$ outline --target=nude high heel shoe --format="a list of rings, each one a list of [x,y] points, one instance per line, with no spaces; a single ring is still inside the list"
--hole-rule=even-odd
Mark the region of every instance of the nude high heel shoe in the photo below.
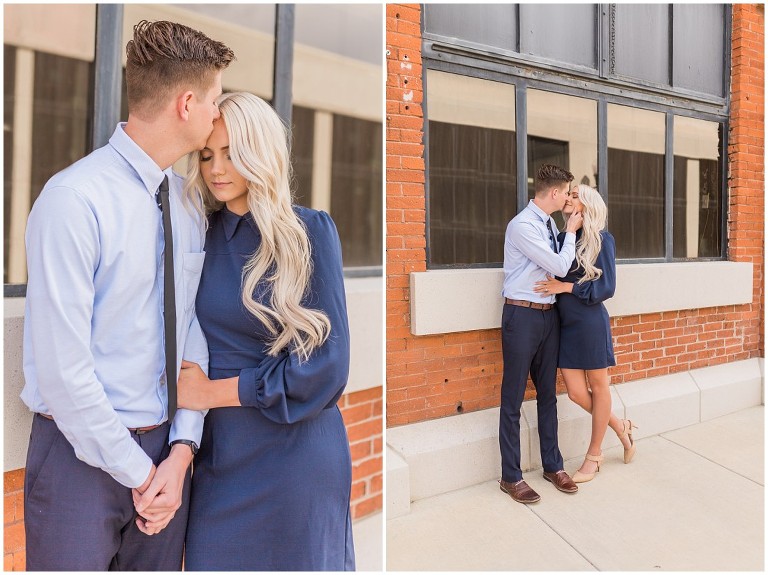
[[[586,460],[592,461],[597,463],[597,468],[595,472],[589,474],[578,471],[572,476],[572,480],[576,483],[582,483],[590,481],[595,477],[596,472],[599,472],[601,464],[604,458],[602,454],[598,456],[592,455],[588,453],[584,456]]]
[[[628,436],[630,443],[630,448],[624,448],[624,463],[626,464],[630,463],[634,456],[635,455],[636,447],[632,434],[632,429],[638,427],[633,424],[631,420],[622,420],[623,424],[623,432],[618,435],[621,440],[624,436]]]

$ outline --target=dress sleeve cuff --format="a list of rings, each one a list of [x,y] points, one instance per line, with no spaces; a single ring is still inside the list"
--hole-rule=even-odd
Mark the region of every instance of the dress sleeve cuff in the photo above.
[[[247,368],[240,371],[238,382],[238,393],[240,404],[245,407],[258,407],[260,393],[263,387],[263,380],[262,375],[264,370],[260,366],[255,368]]]

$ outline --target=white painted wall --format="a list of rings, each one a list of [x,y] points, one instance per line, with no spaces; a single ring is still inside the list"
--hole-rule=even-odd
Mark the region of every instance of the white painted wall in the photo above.
[[[349,383],[346,389],[347,393],[383,386],[384,378],[383,349],[383,279],[379,277],[345,279],[351,336],[351,362]],[[24,384],[22,362],[22,342],[23,334],[24,298],[5,298],[4,303],[4,404],[3,408],[4,472],[24,467],[32,418],[31,413],[18,397]]]

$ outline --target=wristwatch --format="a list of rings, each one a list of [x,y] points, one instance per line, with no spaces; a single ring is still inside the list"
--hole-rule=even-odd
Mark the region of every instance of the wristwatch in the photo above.
[[[171,447],[177,444],[181,444],[188,445],[192,451],[193,455],[197,455],[199,449],[196,443],[191,440],[183,439],[179,439],[171,442],[170,445]]]

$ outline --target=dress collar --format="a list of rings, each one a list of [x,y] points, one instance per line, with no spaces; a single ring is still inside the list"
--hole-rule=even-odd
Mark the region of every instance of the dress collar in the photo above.
[[[229,242],[236,232],[241,222],[246,221],[256,233],[258,233],[258,229],[251,213],[247,212],[242,216],[230,211],[225,206],[220,209],[222,224],[226,241]]]

